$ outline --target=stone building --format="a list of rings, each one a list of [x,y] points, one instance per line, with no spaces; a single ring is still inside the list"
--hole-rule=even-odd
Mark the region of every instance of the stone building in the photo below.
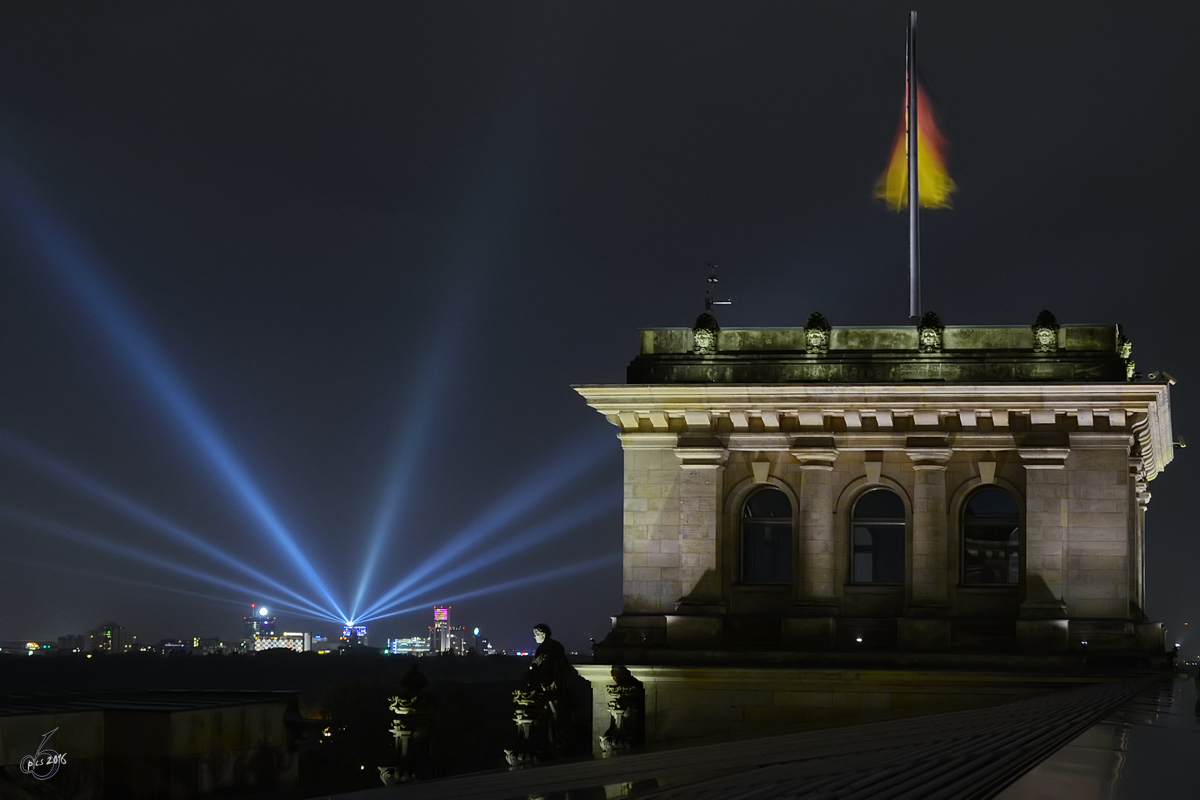
[[[1138,377],[1119,326],[1061,326],[1045,311],[1031,327],[944,327],[933,313],[913,327],[832,328],[816,313],[804,329],[722,329],[705,313],[693,329],[646,329],[625,386],[578,386],[586,401],[619,428],[624,452],[624,609],[599,651],[618,659],[632,647],[643,660],[666,661],[689,650],[884,648],[936,651],[964,649],[1058,652],[1084,646],[1098,650],[1162,652],[1162,630],[1144,615],[1144,544],[1147,485],[1173,457],[1168,382]]]
[[[617,427],[624,452],[623,610],[595,652],[596,662],[635,665],[845,663],[849,653],[857,664],[997,667],[1078,660],[1083,653],[1146,661],[1164,653],[1163,630],[1144,613],[1147,485],[1173,458],[1168,379],[1136,374],[1128,342],[1117,325],[1062,325],[1044,311],[1031,326],[944,326],[932,312],[914,326],[835,328],[813,313],[804,329],[722,329],[705,313],[692,329],[645,329],[625,385],[575,387],[588,403]]]

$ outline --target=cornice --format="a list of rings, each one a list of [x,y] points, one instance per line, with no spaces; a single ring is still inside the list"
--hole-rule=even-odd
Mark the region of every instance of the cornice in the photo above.
[[[1112,383],[983,384],[674,384],[584,385],[574,387],[585,400],[621,430],[626,448],[667,448],[677,435],[702,433],[726,438],[731,449],[786,450],[790,437],[822,433],[835,437],[839,450],[895,449],[895,441],[905,435],[942,435],[955,450],[1011,449],[1022,434],[1053,430],[1070,435],[1072,447],[1113,447],[1130,441],[1149,481],[1174,459],[1168,384],[1159,382],[1116,382]]]

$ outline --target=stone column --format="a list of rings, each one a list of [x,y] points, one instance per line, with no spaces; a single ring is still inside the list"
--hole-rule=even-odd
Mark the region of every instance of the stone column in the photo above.
[[[837,451],[830,440],[812,444],[798,444],[790,450],[799,463],[801,472],[799,523],[798,574],[794,584],[794,601],[815,613],[832,614],[836,606],[835,579],[835,550],[833,520],[834,504],[832,480],[833,465],[837,457]]]
[[[909,607],[912,611],[948,609],[951,574],[948,562],[948,548],[946,481],[946,466],[952,451],[947,447],[910,447],[906,448],[906,454],[913,460],[913,521]]]
[[[1067,616],[1064,596],[1067,532],[1069,525],[1069,505],[1067,476],[1065,465],[1070,449],[1066,447],[1019,447],[1018,451],[1026,471],[1026,499],[1024,556],[1025,564],[1025,595],[1021,608],[1021,616],[1027,618],[1062,619]]]
[[[679,529],[677,570],[664,570],[662,608],[667,611],[674,610],[676,602],[682,600],[681,606],[692,606],[698,610],[721,602],[721,582],[718,567],[718,532],[722,515],[723,473],[728,451],[724,447],[706,446],[679,446],[674,450],[683,471],[679,494]]]

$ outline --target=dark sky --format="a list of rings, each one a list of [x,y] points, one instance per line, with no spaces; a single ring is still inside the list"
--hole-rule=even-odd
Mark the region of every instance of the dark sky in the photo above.
[[[906,3],[308,3],[0,4],[0,639],[48,639],[115,619],[144,639],[237,634],[243,605],[286,595],[230,565],[234,560],[319,605],[353,606],[369,553],[378,554],[360,608],[409,575],[415,612],[372,623],[373,639],[424,631],[432,602],[454,597],[455,624],[478,625],[502,648],[530,646],[529,627],[546,620],[569,648],[583,650],[620,609],[620,454],[615,432],[569,386],[622,381],[641,327],[689,325],[701,309],[707,262],[722,265],[723,326],[799,326],[818,309],[835,325],[906,323],[906,222],[871,199],[901,112]],[[924,304],[950,324],[1028,324],[1047,307],[1064,323],[1123,323],[1140,369],[1171,371],[1176,433],[1197,419],[1194,273],[1200,178],[1200,7],[1193,3],[946,3],[920,3],[922,72],[939,103],[958,190],[954,209],[923,215]],[[1150,489],[1148,611],[1177,634],[1200,616],[1195,580],[1200,544],[1188,495],[1200,471],[1186,449]],[[281,627],[335,633],[335,624],[280,611]],[[229,561],[182,543],[182,534],[220,549]]]

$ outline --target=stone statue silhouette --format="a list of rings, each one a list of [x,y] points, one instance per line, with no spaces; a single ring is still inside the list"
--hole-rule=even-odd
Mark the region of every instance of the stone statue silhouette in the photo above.
[[[553,755],[561,755],[570,723],[571,693],[571,681],[574,671],[568,660],[563,645],[551,637],[551,629],[546,623],[540,623],[533,628],[535,639],[538,643],[526,682],[537,687],[545,699],[549,716],[548,734],[550,749]]]
[[[534,627],[534,637],[538,645],[524,680],[523,688],[513,691],[514,718],[517,728],[517,741],[515,747],[505,751],[506,759],[511,766],[535,763],[543,758],[555,758],[565,754],[570,726],[571,694],[571,680],[574,673],[562,645],[551,637],[551,628],[543,622]]]

